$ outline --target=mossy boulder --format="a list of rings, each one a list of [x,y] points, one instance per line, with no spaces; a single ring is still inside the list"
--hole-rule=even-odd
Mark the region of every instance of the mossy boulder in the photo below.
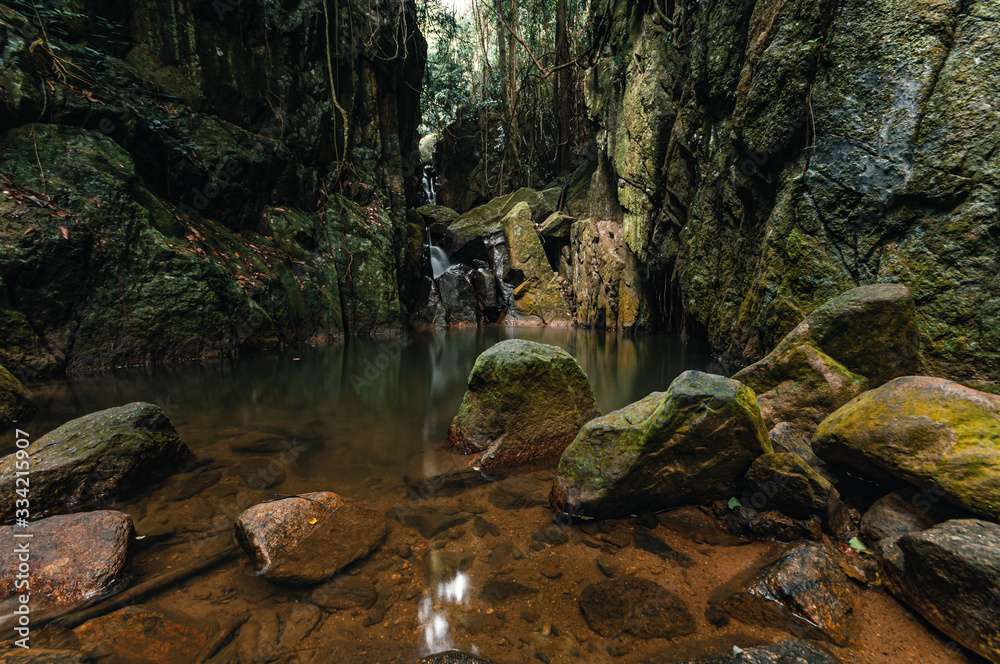
[[[826,416],[867,389],[868,381],[865,377],[855,374],[825,353],[808,343],[797,345],[785,345],[759,362],[737,373],[734,378],[754,390],[766,425],[772,427],[781,422],[787,422],[810,434]]]
[[[38,518],[50,513],[68,511],[81,505],[106,502],[126,496],[175,471],[192,458],[192,454],[160,407],[147,403],[138,402],[100,411],[72,420],[34,441],[26,448],[31,464],[31,495],[32,517]],[[17,456],[12,454],[0,459],[0,521],[15,516]]]
[[[821,423],[813,438],[814,447],[823,460],[849,465],[876,478],[895,477],[924,488],[933,488],[952,502],[984,518],[1000,521],[1000,397],[971,389],[949,380],[919,376],[910,376],[895,379],[876,389],[864,393],[839,409]]]
[[[888,568],[887,585],[891,592],[950,637],[992,662],[1000,660],[1000,525],[975,519],[958,519],[949,521],[919,532],[906,534],[896,542],[902,553],[902,569]]]
[[[415,209],[415,211],[432,233],[440,234],[444,234],[447,230],[451,223],[455,221],[459,216],[458,212],[448,207],[436,205],[425,205]]]
[[[527,203],[518,203],[503,219],[501,223],[503,233],[510,252],[510,264],[503,278],[515,285],[513,292],[513,315],[518,318],[536,319],[545,324],[572,324],[573,318],[556,274],[549,263],[532,219],[532,212]]]
[[[507,340],[494,345],[478,357],[468,380],[468,388],[457,416],[450,427],[448,440],[455,451],[475,455],[470,463],[483,468],[508,467],[557,458],[586,423],[600,414],[589,380],[575,359],[562,348],[524,340]]]
[[[32,415],[35,411],[36,407],[29,392],[20,381],[2,366],[0,366],[0,431],[5,431],[16,423]]]
[[[587,423],[561,457],[552,495],[557,509],[575,516],[610,517],[651,512],[730,496],[756,458],[772,449],[752,391],[738,382],[724,377],[689,370],[677,378],[666,392],[654,392],[642,400]]]
[[[481,240],[500,230],[500,225],[505,216],[520,203],[525,203],[531,210],[530,217],[533,221],[540,222],[554,212],[562,190],[555,188],[543,191],[538,191],[528,188],[521,188],[514,192],[494,199],[461,215],[448,226],[445,242],[445,249],[450,254],[460,251],[465,245],[474,240]]]

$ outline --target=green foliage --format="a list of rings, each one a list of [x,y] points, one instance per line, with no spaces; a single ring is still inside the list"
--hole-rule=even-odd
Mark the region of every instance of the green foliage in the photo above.
[[[456,118],[459,106],[467,103],[472,94],[475,54],[475,34],[467,19],[458,16],[455,11],[444,5],[441,0],[422,0],[418,5],[418,18],[421,29],[428,42],[428,56],[421,102],[425,129],[429,132],[439,132]]]

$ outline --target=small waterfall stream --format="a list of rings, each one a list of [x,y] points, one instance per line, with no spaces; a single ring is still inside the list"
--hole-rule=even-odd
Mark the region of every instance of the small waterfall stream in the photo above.
[[[424,164],[423,171],[422,185],[426,200],[428,205],[438,205],[437,194],[437,190],[436,173],[433,164]]]

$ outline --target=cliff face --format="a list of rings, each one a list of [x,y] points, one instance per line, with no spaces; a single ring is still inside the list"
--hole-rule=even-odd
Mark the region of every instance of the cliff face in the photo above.
[[[289,3],[228,0],[222,2],[79,0],[32,10],[29,2],[0,3],[0,185],[0,339],[0,364],[27,373],[226,356],[294,341],[324,341],[347,334],[398,330],[403,322],[400,299],[406,205],[417,182],[416,129],[426,44],[416,28],[413,0],[302,1]]]
[[[1000,250],[1000,107],[995,103],[1000,77],[1000,8],[984,0],[705,0],[698,3],[598,0],[592,17],[598,44],[587,87],[589,113],[598,127],[597,169],[590,188],[590,212],[621,223],[627,245],[655,273],[653,286],[665,319],[682,308],[687,324],[704,328],[722,357],[741,363],[761,357],[806,314],[828,298],[861,283],[900,282],[912,289],[920,318],[925,371],[939,375],[1000,377],[1000,284],[997,279]]]

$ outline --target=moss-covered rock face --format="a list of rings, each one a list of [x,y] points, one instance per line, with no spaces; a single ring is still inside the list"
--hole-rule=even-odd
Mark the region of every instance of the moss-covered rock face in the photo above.
[[[882,282],[906,284],[913,296],[920,324],[926,372],[958,378],[1000,378],[1000,300],[996,299],[993,267],[1000,256],[998,190],[1000,111],[989,101],[1000,84],[1000,32],[994,5],[987,0],[920,2],[916,0],[788,0],[784,2],[703,1],[661,17],[662,4],[599,0],[591,4],[595,37],[602,49],[586,79],[587,110],[596,124],[597,168],[592,209],[575,215],[623,220],[626,240],[652,278],[709,336],[720,355],[741,365],[758,360],[823,301],[855,286]],[[877,384],[886,379],[860,370],[821,346],[828,355]]]
[[[890,591],[950,637],[992,662],[1000,661],[1000,635],[996,627],[1000,622],[1000,525],[974,519],[955,519],[919,532],[906,534],[897,541],[903,557],[900,568],[888,567],[887,585]]]
[[[676,379],[666,393],[653,393],[642,400],[587,423],[561,457],[553,491],[553,499],[558,509],[576,516],[609,517],[651,512],[731,496],[753,461],[760,455],[772,450],[753,392],[735,380],[689,370]]]
[[[27,449],[31,462],[31,490],[32,516],[38,518],[50,513],[72,511],[78,506],[115,500],[137,490],[148,487],[151,482],[175,471],[192,457],[192,454],[160,407],[146,403],[133,403],[97,412],[68,422],[31,443]],[[0,521],[14,517],[17,461],[13,454],[0,459]]]
[[[817,429],[812,442],[823,460],[849,465],[876,478],[891,476],[937,491],[954,503],[984,518],[1000,521],[1000,397],[974,390],[944,379],[917,376],[898,378],[876,389],[864,393],[833,413]]]
[[[124,12],[102,2],[79,0],[72,11],[116,29],[115,39],[104,39],[84,25],[61,25],[70,38],[51,41],[70,75],[55,78],[47,48],[27,49],[40,36],[29,18],[3,7],[0,40],[6,70],[0,74],[0,169],[6,177],[0,203],[0,329],[4,339],[0,360],[13,370],[39,373],[234,355],[290,342],[326,342],[348,335],[401,329],[406,198],[416,185],[416,134],[424,53],[413,4],[404,0],[342,3],[327,16],[319,3],[287,6],[256,0],[209,8],[210,20],[188,3],[139,2]],[[337,102],[329,88],[327,64],[333,67]],[[318,49],[329,33],[344,42]]]
[[[448,431],[449,442],[456,451],[476,455],[470,463],[483,468],[507,467],[557,458],[586,423],[600,414],[589,380],[574,358],[561,348],[524,340],[508,340],[496,344],[479,356],[469,377],[468,388],[458,414]]]
[[[19,380],[2,366],[0,366],[0,431],[5,431],[34,413],[36,408],[30,393]]]
[[[542,221],[555,211],[561,191],[558,187],[540,192],[529,188],[521,188],[511,194],[498,197],[457,217],[448,225],[445,241],[445,248],[450,255],[460,252],[471,242],[477,241],[481,243],[490,236],[501,231],[501,221],[518,205],[524,203],[530,208],[529,219],[538,222]]]

